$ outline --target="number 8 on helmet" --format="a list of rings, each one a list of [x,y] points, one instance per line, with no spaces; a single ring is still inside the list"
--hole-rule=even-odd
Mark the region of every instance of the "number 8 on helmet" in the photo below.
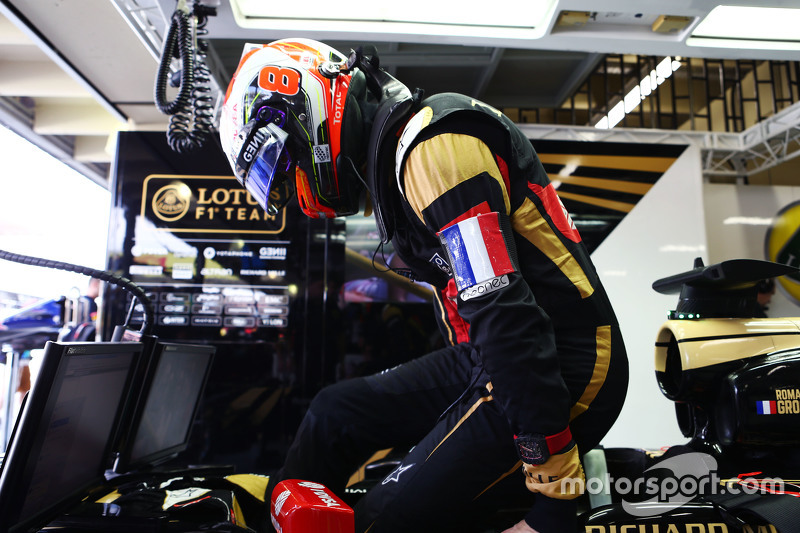
[[[226,92],[220,124],[220,136],[223,148],[237,179],[269,214],[276,214],[296,193],[301,210],[312,218],[344,216],[357,213],[364,188],[357,169],[365,160],[364,127],[359,100],[363,100],[366,89],[365,75],[356,69],[347,73],[339,73],[346,62],[346,57],[325,44],[305,39],[286,39],[263,45],[247,45]]]

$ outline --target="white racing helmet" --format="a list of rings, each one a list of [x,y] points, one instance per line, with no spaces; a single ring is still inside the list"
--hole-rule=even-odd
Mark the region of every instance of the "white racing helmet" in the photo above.
[[[358,102],[365,92],[364,75],[356,69],[345,74],[339,71],[348,58],[323,43],[306,39],[286,39],[267,44],[248,44],[227,90],[221,116],[220,129],[221,142],[236,177],[262,207],[273,214],[282,208],[295,193],[305,214],[313,218],[345,216],[358,212],[363,186],[355,170],[364,157],[364,127]]]

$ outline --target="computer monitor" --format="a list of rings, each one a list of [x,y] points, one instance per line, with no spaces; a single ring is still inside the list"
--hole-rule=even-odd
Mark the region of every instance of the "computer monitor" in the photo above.
[[[155,345],[146,370],[139,394],[130,418],[128,427],[119,445],[118,456],[114,469],[115,474],[123,474],[146,471],[173,458],[187,448],[193,425],[201,400],[216,349],[210,345],[187,344],[158,341]]]
[[[39,373],[21,413],[17,429],[5,455],[0,481],[0,531],[12,533],[20,532],[43,526],[69,507],[82,499],[92,490],[102,486],[105,470],[112,452],[113,440],[134,369],[142,354],[143,346],[139,343],[62,343],[50,341],[46,343]]]

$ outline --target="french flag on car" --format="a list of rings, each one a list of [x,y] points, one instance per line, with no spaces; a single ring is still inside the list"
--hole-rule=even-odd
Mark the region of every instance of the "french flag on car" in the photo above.
[[[776,401],[756,401],[757,407],[757,414],[761,415],[762,414],[776,414],[777,412],[776,405]]]
[[[509,249],[513,245],[510,241],[510,231],[502,231],[498,213],[487,213],[466,219],[451,225],[440,232],[439,236],[450,257],[456,284],[459,291],[472,287],[487,280],[516,271]]]

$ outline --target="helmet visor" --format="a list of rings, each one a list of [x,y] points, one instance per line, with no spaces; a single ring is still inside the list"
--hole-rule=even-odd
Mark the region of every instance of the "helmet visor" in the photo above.
[[[287,175],[287,171],[292,167],[291,160],[285,146],[288,135],[275,124],[254,121],[245,125],[238,137],[243,141],[236,162],[236,176],[257,203],[270,214],[274,214],[287,203],[293,194],[286,188],[291,188],[292,184]]]

